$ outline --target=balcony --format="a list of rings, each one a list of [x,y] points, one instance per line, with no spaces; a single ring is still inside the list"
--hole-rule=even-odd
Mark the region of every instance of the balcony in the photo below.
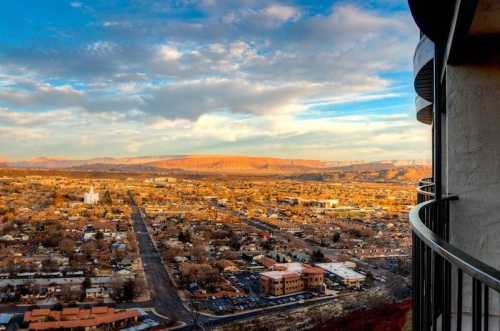
[[[498,314],[491,314],[490,309],[498,310],[498,304],[493,300],[491,292],[500,293],[500,271],[478,260],[450,243],[450,206],[453,200],[457,200],[457,196],[448,196],[436,201],[434,194],[434,185],[431,178],[427,178],[420,181],[417,190],[417,206],[413,208],[410,214],[410,221],[412,228],[413,250],[412,272],[413,276],[413,330],[489,330],[490,325],[495,324],[495,330],[498,326]]]
[[[428,125],[432,124],[433,118],[433,104],[417,95],[415,99],[415,104],[417,120],[420,122]]]
[[[417,115],[417,119],[421,122],[427,124],[432,124],[433,92],[433,69],[434,47],[434,43],[423,34],[416,48],[414,56],[414,71],[415,75],[414,80],[414,86],[417,93],[415,101]]]
[[[415,89],[418,95],[429,102],[433,102],[433,80],[434,82],[433,73],[434,43],[423,34],[415,50],[413,62],[414,66],[414,83]]]

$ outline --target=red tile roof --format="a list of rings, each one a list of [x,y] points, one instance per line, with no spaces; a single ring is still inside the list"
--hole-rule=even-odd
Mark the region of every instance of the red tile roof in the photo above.
[[[48,309],[36,309],[30,312],[25,312],[24,319],[26,322],[30,322],[29,327],[30,330],[42,330],[66,328],[91,327],[115,322],[140,317],[140,313],[136,310],[115,311],[113,308],[105,307],[94,307],[91,309],[66,308],[61,311],[52,311]]]

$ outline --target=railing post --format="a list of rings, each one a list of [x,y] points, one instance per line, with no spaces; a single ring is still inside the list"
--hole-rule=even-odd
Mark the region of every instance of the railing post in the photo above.
[[[472,312],[472,331],[482,331],[482,323],[481,319],[482,311],[482,301],[481,297],[482,291],[482,285],[480,281],[473,277],[473,283]]]
[[[420,272],[421,264],[420,266],[419,245],[419,240],[415,233],[412,233],[412,285],[412,301],[413,306],[412,323],[412,330],[420,330],[420,317],[421,319],[420,310]]]

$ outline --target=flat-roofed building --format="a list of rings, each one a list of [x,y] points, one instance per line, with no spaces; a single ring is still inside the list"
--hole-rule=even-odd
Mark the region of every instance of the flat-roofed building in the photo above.
[[[319,263],[315,265],[338,278],[342,281],[344,285],[354,287],[360,287],[361,283],[366,280],[366,276],[359,273],[355,271],[350,267],[344,263]]]

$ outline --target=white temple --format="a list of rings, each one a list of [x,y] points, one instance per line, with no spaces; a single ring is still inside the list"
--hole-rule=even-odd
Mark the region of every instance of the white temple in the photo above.
[[[92,185],[89,192],[84,194],[84,203],[87,204],[94,204],[98,203],[99,199],[99,193],[94,192],[94,188]]]

